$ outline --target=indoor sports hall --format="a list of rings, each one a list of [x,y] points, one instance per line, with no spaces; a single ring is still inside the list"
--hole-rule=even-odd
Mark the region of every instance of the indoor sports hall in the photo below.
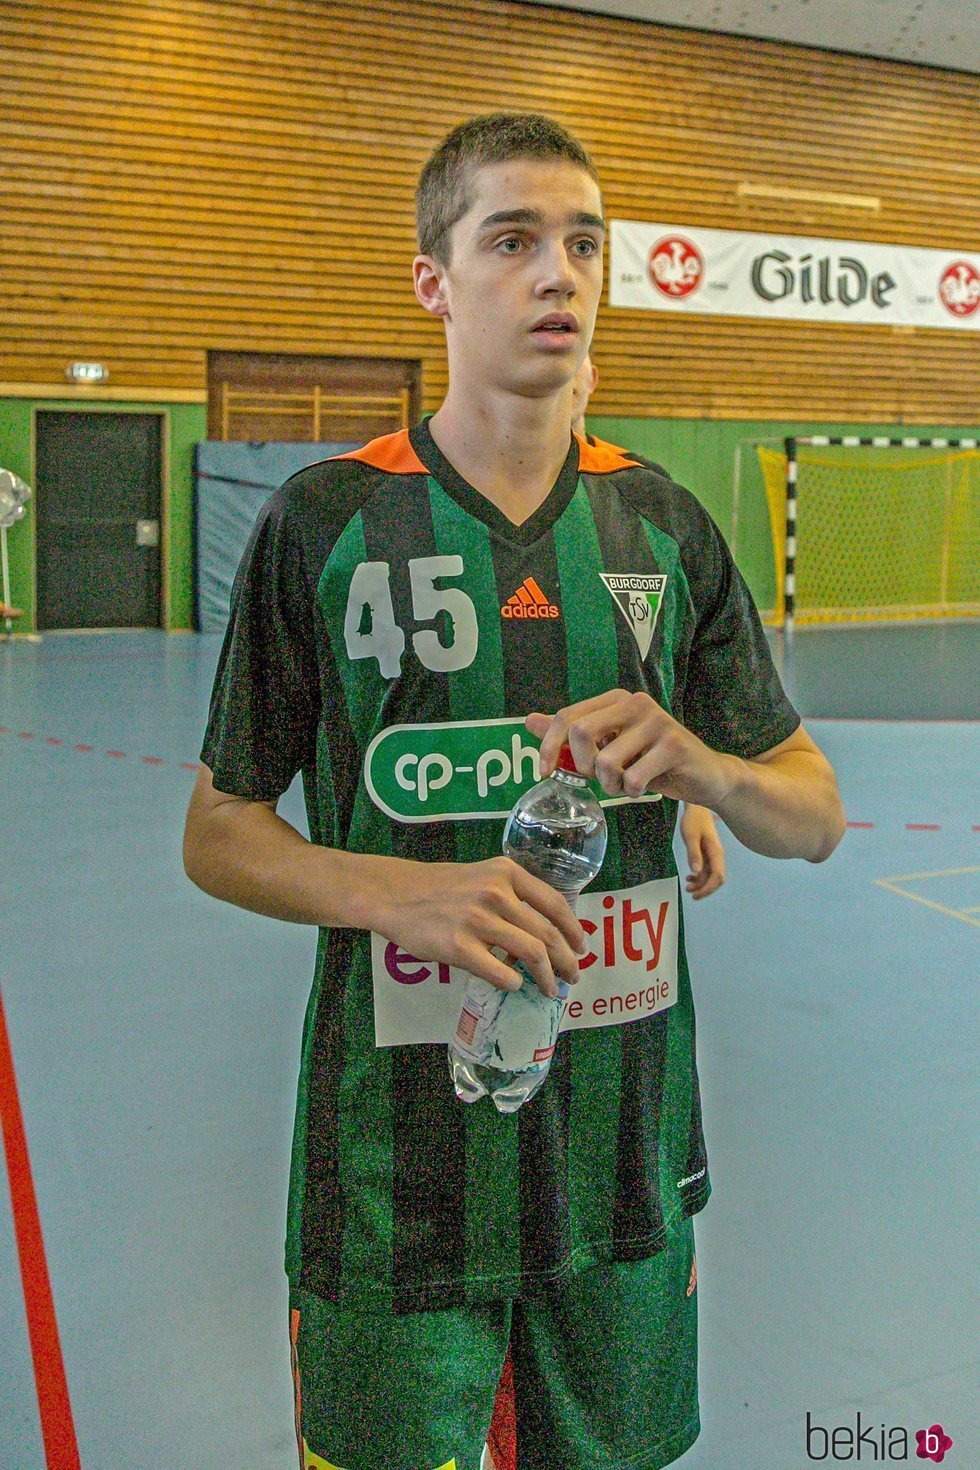
[[[757,605],[784,689],[838,776],[848,830],[827,862],[775,861],[746,849],[719,820],[727,873],[720,890],[683,907],[712,1198],[694,1217],[701,1435],[674,1463],[694,1470],[803,1470],[812,1463],[978,1463],[975,1310],[976,1003],[980,925],[980,18],[971,0],[875,0],[875,4],[629,0],[213,0],[0,0],[3,249],[0,253],[0,895],[0,1470],[290,1470],[298,1461],[283,1250],[297,1086],[318,933],[209,898],[185,876],[180,849],[239,561],[266,499],[296,471],[416,425],[447,396],[446,334],[412,293],[415,182],[451,127],[490,111],[546,113],[583,141],[601,179],[606,240],[587,434],[664,467],[713,517]],[[653,1470],[656,1445],[592,1465],[533,1463],[498,1404],[493,1450],[394,1470]],[[461,606],[448,572],[415,625],[445,648]],[[368,1441],[356,1461],[309,1452],[304,1470],[383,1470]],[[309,829],[299,777],[278,808],[304,835]],[[620,638],[636,637],[636,608],[620,602]],[[674,847],[682,891],[688,860],[678,833]],[[535,600],[508,585],[503,607]]]

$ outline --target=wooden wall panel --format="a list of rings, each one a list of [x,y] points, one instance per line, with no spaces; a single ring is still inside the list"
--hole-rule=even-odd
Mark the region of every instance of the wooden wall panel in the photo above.
[[[207,348],[416,358],[422,362],[425,405],[435,407],[446,389],[442,329],[417,307],[411,287],[414,180],[434,144],[461,118],[500,107],[545,110],[573,127],[598,163],[608,216],[977,250],[980,201],[980,82],[976,76],[497,0],[368,0],[359,4],[330,0],[85,0],[0,0],[0,64],[11,83],[0,94],[0,383],[61,384],[70,360],[98,360],[110,367],[112,389],[204,390]],[[603,374],[593,410],[606,415],[968,423],[977,416],[980,340],[973,332],[675,317],[602,305],[595,354]],[[875,197],[879,210],[740,196],[739,183]]]

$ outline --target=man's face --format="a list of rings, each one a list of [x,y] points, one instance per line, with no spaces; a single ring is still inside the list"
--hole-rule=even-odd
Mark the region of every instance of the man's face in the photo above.
[[[591,340],[602,284],[602,202],[598,187],[585,170],[567,160],[522,160],[480,167],[471,178],[471,206],[452,229],[450,266],[438,268],[442,291],[437,314],[445,316],[451,368],[474,382],[527,397],[553,396],[574,378]]]

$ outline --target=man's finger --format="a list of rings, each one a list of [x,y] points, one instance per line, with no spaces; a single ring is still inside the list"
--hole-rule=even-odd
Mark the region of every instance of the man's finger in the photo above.
[[[549,920],[558,929],[575,956],[583,954],[589,949],[585,931],[563,895],[542,880],[527,872],[514,863],[513,889],[518,898]]]
[[[641,760],[646,762],[648,770],[656,766],[656,737],[647,720],[645,720],[636,726],[623,728],[619,733],[607,740],[599,739],[595,742],[598,749],[593,761],[595,775],[608,795],[618,795],[625,791],[634,777]],[[572,735],[574,753],[574,729]]]
[[[486,930],[486,941],[496,960],[497,952],[513,961],[520,961],[531,975],[543,993],[552,998],[558,997],[558,977],[555,973],[545,944],[526,929],[502,919]],[[511,973],[516,977],[517,984],[509,984],[504,988],[517,989],[522,981],[519,972],[512,969]]]
[[[552,972],[569,983],[576,984],[579,979],[579,966],[577,956],[568,940],[555,922],[526,902],[517,900],[504,917],[517,928],[526,931],[536,940],[545,946]]]
[[[505,945],[496,945],[489,950],[487,944],[473,943],[472,953],[467,952],[461,955],[461,967],[471,974],[485,980],[501,989],[512,991],[520,990],[524,979],[511,963],[506,962],[508,952]]]
[[[562,744],[569,743],[569,730],[574,725],[581,727],[595,714],[630,697],[626,691],[613,690],[558,711],[547,725],[543,724],[545,717],[537,713],[530,714],[525,721],[526,728],[541,740],[539,763],[542,776],[550,774],[555,768]],[[595,728],[594,746],[598,737],[610,733],[614,727],[600,721]],[[592,768],[590,763],[588,771],[579,767],[583,774],[592,775]],[[596,754],[593,748],[589,760]],[[577,749],[572,743],[573,755]]]
[[[525,726],[531,734],[540,740],[544,737],[554,717],[553,715],[546,714],[539,712],[532,712],[525,718]]]
[[[717,887],[724,883],[726,875],[726,861],[723,847],[716,833],[706,835],[704,848],[707,862],[711,875],[717,877]]]

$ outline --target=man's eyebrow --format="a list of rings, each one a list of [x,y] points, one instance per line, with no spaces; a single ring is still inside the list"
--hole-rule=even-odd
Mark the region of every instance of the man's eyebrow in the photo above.
[[[488,216],[483,220],[478,228],[482,231],[501,225],[509,224],[518,225],[541,225],[545,219],[540,210],[525,207],[499,211]],[[579,226],[590,227],[605,231],[605,223],[602,217],[586,211],[577,211],[568,217],[568,223]]]

